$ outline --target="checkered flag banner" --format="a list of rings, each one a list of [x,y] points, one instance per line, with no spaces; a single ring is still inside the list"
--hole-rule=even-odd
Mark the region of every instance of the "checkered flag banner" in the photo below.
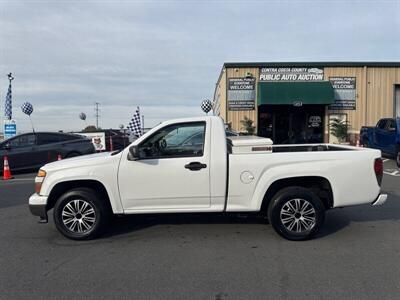
[[[27,102],[25,102],[21,107],[22,112],[29,116],[31,115],[33,111],[33,107],[31,103]]]
[[[212,107],[212,104],[210,100],[203,100],[201,104],[201,108],[203,111],[203,112],[207,113],[211,111]]]
[[[5,107],[5,117],[6,119],[11,120],[12,118],[12,91],[11,84],[10,82],[8,89],[7,96],[6,94]]]
[[[142,135],[140,112],[139,107],[138,106],[132,118],[127,127],[132,133],[139,137]]]

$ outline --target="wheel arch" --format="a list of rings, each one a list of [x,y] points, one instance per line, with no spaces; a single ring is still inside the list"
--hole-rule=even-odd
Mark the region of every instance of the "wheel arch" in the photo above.
[[[307,188],[316,194],[322,201],[326,209],[331,209],[334,205],[334,200],[332,188],[331,184],[327,178],[319,176],[301,176],[299,177],[282,178],[275,181],[269,186],[264,195],[261,206],[261,211],[267,211],[270,202],[276,193],[284,188],[292,186],[297,186]]]
[[[94,180],[75,180],[59,182],[52,188],[47,201],[46,209],[49,210],[53,208],[56,202],[59,198],[62,195],[66,192],[72,189],[79,188],[89,188],[95,190],[100,195],[102,200],[107,204],[108,209],[112,212],[112,210],[110,198],[106,188],[100,181]]]

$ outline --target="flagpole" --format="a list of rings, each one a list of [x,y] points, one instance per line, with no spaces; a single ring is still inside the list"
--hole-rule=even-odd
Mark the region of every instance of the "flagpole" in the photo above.
[[[29,116],[30,121],[32,128],[34,135],[35,133],[35,132],[32,120],[30,114]]]

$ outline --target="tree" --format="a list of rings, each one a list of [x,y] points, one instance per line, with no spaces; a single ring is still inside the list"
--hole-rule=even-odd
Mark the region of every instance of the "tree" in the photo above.
[[[95,128],[97,127],[93,125],[89,125],[83,129],[82,132],[95,132],[101,130],[100,126],[99,128]]]
[[[329,128],[330,126],[330,133],[337,138],[340,143],[342,142],[346,142],[347,141],[348,133],[350,126],[347,120],[342,120],[338,118],[334,118],[330,120]]]
[[[254,135],[255,133],[255,126],[253,126],[254,121],[249,118],[246,115],[243,120],[240,121],[241,125],[242,123],[242,127],[245,131],[247,136],[248,135]]]

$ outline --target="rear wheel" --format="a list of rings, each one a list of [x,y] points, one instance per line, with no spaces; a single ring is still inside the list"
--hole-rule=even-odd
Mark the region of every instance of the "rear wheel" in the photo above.
[[[270,203],[268,211],[268,215],[270,222],[277,233],[288,240],[294,240],[296,241],[309,239],[317,234],[323,224],[325,216],[325,208],[320,198],[308,189],[301,187],[287,187],[278,192],[273,198]]]
[[[397,167],[400,168],[400,149],[397,150],[396,161]]]
[[[91,239],[98,236],[100,234],[109,218],[109,210],[96,191],[88,188],[78,188],[67,192],[58,199],[55,205],[53,214],[56,227],[63,235],[71,239],[80,240]]]

